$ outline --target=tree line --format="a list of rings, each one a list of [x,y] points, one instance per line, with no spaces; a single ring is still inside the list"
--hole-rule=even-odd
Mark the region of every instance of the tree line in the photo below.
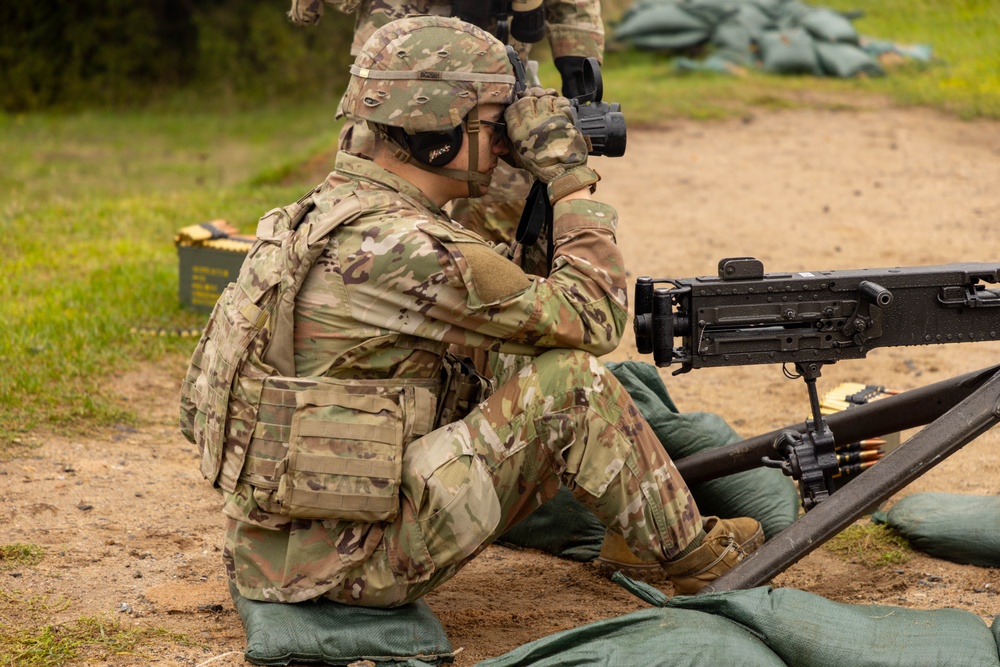
[[[290,23],[285,14],[289,4],[283,0],[78,0],[71,2],[33,0],[0,3],[0,109],[9,112],[75,109],[86,107],[124,108],[160,102],[191,100],[199,103],[249,105],[285,98],[292,101],[318,96],[333,97],[346,81],[353,19],[330,10],[319,25],[301,28]]]

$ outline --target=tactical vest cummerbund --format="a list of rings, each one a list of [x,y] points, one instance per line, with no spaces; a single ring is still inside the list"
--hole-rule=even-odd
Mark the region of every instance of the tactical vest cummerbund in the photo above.
[[[324,378],[292,378],[276,376],[265,380],[252,437],[245,453],[224,446],[222,470],[237,468],[239,458],[243,458],[239,480],[265,493],[255,492],[264,510],[296,518],[374,521],[392,520],[398,511],[402,460],[404,445],[433,430],[440,380],[363,380],[341,381]]]

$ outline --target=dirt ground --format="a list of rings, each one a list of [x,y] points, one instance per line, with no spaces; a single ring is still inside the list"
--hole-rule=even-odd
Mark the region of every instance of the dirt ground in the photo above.
[[[853,107],[757,113],[721,122],[672,121],[657,129],[631,129],[626,158],[595,160],[603,179],[598,194],[620,211],[620,238],[632,276],[681,277],[713,274],[720,257],[753,255],[771,272],[999,260],[997,225],[1000,220],[1000,123],[964,122],[931,111],[899,109],[874,99]],[[0,494],[6,519],[0,527],[0,544],[23,542],[44,546],[47,555],[37,565],[0,571],[0,590],[13,597],[48,601],[42,622],[69,623],[80,616],[105,614],[137,628],[156,627],[185,635],[190,643],[158,639],[142,644],[137,655],[115,655],[89,664],[243,666],[244,632],[227,591],[219,550],[223,523],[218,496],[198,476],[196,451],[176,429],[176,402],[186,359],[173,358],[118,376],[113,392],[142,417],[141,425],[66,438],[38,432],[23,439],[40,446],[25,457],[0,463]],[[541,553],[495,546],[427,600],[440,617],[464,667],[550,633],[646,607],[628,593],[598,576],[592,565],[566,561]],[[774,584],[811,591],[838,601],[893,604],[913,608],[958,607],[990,619],[1000,611],[1000,570],[958,565],[920,555],[903,565],[871,568],[820,549],[777,578]],[[779,366],[701,370],[677,377],[662,373],[680,409],[716,411],[747,437],[802,419],[808,406],[803,384],[783,379]],[[828,366],[819,384],[821,393],[846,380],[911,388],[996,363],[1000,343],[875,350],[867,360]],[[974,494],[1000,494],[1000,431],[994,429],[895,496],[930,490]],[[0,621],[31,624],[18,608],[0,601]],[[629,337],[610,359],[641,358]]]

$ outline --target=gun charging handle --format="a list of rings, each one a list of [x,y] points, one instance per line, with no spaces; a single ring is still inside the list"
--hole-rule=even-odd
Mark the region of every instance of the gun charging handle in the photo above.
[[[858,285],[858,290],[861,296],[869,301],[873,305],[884,308],[889,306],[892,302],[893,296],[891,291],[873,282],[867,281],[861,281]]]

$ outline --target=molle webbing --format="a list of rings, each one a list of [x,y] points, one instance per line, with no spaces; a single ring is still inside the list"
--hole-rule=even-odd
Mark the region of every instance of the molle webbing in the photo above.
[[[427,379],[338,381],[316,378],[310,379],[302,378],[272,377],[266,381],[261,396],[257,421],[239,480],[261,488],[277,489],[284,461],[288,457],[294,411],[302,402],[299,395],[318,388],[335,387],[348,391],[357,391],[360,398],[381,391],[388,395],[403,395],[403,439],[405,444],[433,429],[433,418],[437,411],[437,395],[441,388],[441,381]],[[386,434],[373,432],[368,434],[372,440],[384,441]],[[412,405],[404,405],[411,400]]]
[[[295,375],[292,336],[294,300],[302,281],[326,244],[326,236],[339,225],[350,222],[363,212],[356,194],[351,193],[322,215],[316,215],[300,230],[301,223],[314,208],[313,189],[291,206],[270,211],[258,223],[258,238],[245,261],[237,280],[228,286],[218,301],[191,360],[181,395],[181,431],[199,447],[202,456],[201,471],[212,484],[232,493],[241,473],[249,441],[255,437],[287,442],[287,435],[278,427],[289,423],[278,416],[266,420],[272,427],[256,426],[259,397],[267,375]],[[265,462],[259,462],[254,469],[269,469]]]

